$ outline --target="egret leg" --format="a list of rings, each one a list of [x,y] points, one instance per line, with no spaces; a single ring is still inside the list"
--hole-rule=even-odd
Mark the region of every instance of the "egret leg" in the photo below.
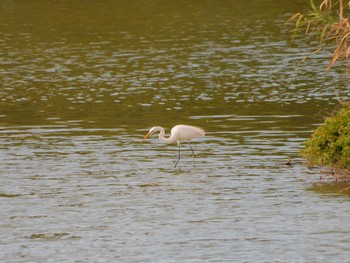
[[[189,141],[188,143],[190,148],[192,152],[193,163],[193,167],[195,167],[195,155],[192,147]]]
[[[177,165],[180,159],[180,144],[178,141],[178,158],[175,164],[174,168],[176,168]]]

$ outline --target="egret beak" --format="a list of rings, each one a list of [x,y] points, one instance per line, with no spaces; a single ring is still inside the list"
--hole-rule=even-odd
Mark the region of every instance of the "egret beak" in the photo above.
[[[150,130],[144,137],[142,141],[143,143],[152,133]]]

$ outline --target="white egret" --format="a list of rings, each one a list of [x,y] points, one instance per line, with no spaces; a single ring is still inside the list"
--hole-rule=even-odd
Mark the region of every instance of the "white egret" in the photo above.
[[[165,131],[163,127],[158,126],[152,127],[148,133],[145,136],[142,141],[143,142],[152,134],[156,132],[159,132],[159,139],[164,142],[166,143],[170,143],[177,142],[178,146],[178,158],[176,162],[174,167],[176,167],[180,159],[180,146],[181,142],[186,141],[187,141],[189,145],[192,152],[193,161],[193,165],[194,163],[195,156],[190,141],[192,139],[205,136],[205,131],[200,128],[192,126],[186,125],[175,125],[171,130],[171,136],[167,138],[164,137],[165,133]]]

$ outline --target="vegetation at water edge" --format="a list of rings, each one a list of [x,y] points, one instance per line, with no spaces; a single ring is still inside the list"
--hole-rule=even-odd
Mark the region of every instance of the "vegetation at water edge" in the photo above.
[[[311,136],[305,143],[305,148],[301,150],[301,155],[308,160],[311,166],[318,165],[330,167],[334,168],[336,174],[341,176],[343,180],[350,180],[350,102],[343,103],[342,108],[333,116],[326,118],[325,122],[315,130]]]
[[[328,70],[333,67],[336,61],[343,60],[345,59],[347,69],[349,69],[350,41],[349,42],[350,34],[350,20],[349,16],[350,12],[350,0],[324,0],[317,6],[313,0],[307,0],[309,7],[305,12],[294,14],[286,23],[295,23],[295,28],[293,31],[293,36],[292,41],[294,40],[295,36],[302,32],[312,37],[320,39],[318,48],[315,52],[321,51],[325,45],[330,45],[335,47],[333,54],[327,69]]]

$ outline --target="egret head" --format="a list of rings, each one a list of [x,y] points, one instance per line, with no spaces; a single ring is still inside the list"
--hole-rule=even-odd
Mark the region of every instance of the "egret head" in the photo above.
[[[152,127],[149,132],[145,135],[142,141],[143,143],[154,131],[154,130]]]
[[[151,135],[155,132],[162,132],[162,129],[164,133],[164,129],[162,127],[156,126],[154,127],[152,127],[149,131],[144,137],[142,141],[143,142]]]

